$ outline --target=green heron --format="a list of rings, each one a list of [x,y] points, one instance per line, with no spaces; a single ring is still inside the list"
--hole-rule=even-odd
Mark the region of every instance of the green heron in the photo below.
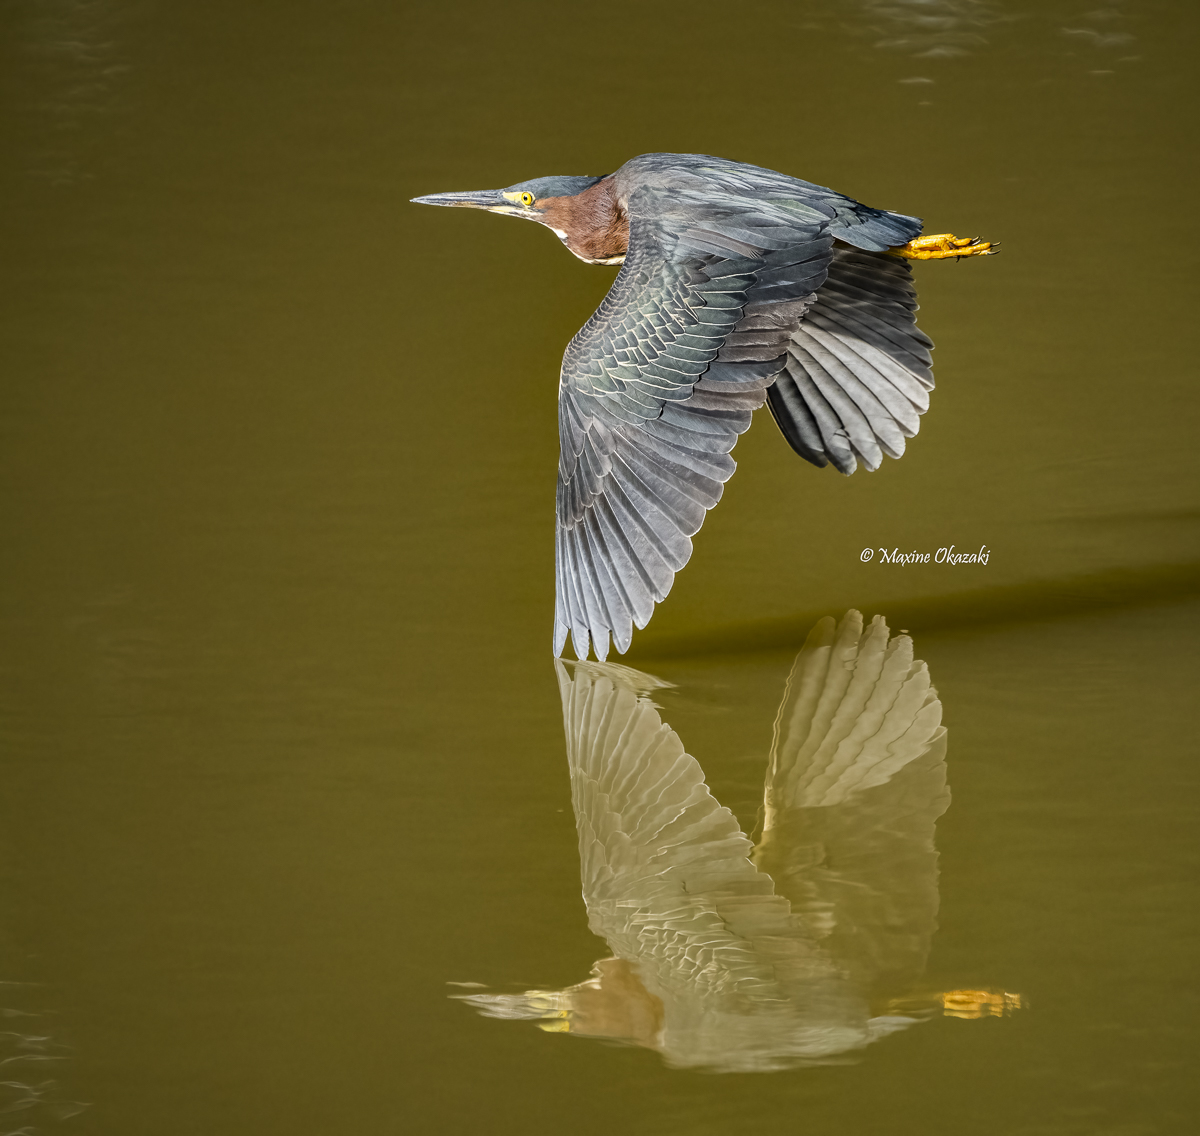
[[[633,626],[644,627],[692,553],[691,540],[736,467],[730,453],[764,398],[790,447],[809,462],[851,474],[859,461],[874,471],[885,454],[897,459],[916,432],[933,386],[929,339],[915,327],[915,293],[906,259],[946,259],[990,253],[990,243],[945,234],[922,237],[920,219],[870,208],[837,192],[760,167],[702,155],[650,154],[632,159],[610,176],[548,176],[497,190],[435,194],[412,199],[415,203],[483,209],[539,222],[554,231],[573,254],[591,264],[623,265],[609,293],[565,349],[559,388],[560,461],[557,494],[555,655],[561,654],[569,631],[577,657],[605,659],[611,635],[621,653],[629,647]]]

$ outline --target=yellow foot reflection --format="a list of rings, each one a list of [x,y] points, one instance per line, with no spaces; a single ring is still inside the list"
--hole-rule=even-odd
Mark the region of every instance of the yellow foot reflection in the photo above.
[[[913,239],[903,246],[891,250],[892,255],[919,260],[958,258],[966,256],[989,255],[995,252],[992,242],[982,241],[978,238],[958,238],[951,234],[936,234]]]
[[[940,1008],[942,1015],[970,1020],[988,1017],[1005,1017],[1027,1005],[1021,994],[985,989],[963,989],[936,993],[914,993],[887,1001],[882,1010],[885,1015],[904,1015],[922,1018],[935,1015]]]
[[[991,1016],[1002,1017],[1022,1008],[1022,998],[1020,994],[983,990],[955,990],[941,993],[943,1015],[966,1019],[977,1019]]]

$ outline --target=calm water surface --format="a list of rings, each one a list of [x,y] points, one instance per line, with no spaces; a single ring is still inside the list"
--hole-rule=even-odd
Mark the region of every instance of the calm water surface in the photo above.
[[[1194,712],[1200,625],[1193,274],[1186,217],[1195,193],[1195,10],[1177,2],[813,0],[537,8],[469,3],[163,4],[148,0],[10,0],[0,8],[4,379],[0,415],[0,753],[0,1134],[624,1133],[702,1136],[747,1132],[1121,1136],[1195,1132],[1197,791]],[[614,276],[577,263],[547,234],[488,216],[407,206],[414,194],[498,185],[549,173],[601,173],[650,150],[704,151],[784,170],[952,231],[1003,241],[1000,258],[915,267],[940,385],[904,460],[848,479],[798,462],[765,416],[738,445],[739,470],[696,542],[695,558],[624,662],[672,686],[551,666],[557,361]],[[706,995],[600,911],[664,913],[624,884],[604,897],[580,875],[579,755],[625,761],[586,732],[564,735],[563,707],[603,696],[677,734],[694,801],[711,801],[743,863],[758,833],[775,720],[796,654],[819,617],[856,609],[909,633],[940,698],[947,742],[869,788],[876,811],[807,796],[791,844],[744,886],[794,903],[786,1015]],[[932,551],[990,549],[987,566],[863,563],[863,548]],[[759,966],[769,943],[728,911],[725,925],[756,946],[737,965]],[[690,957],[730,962],[706,939]]]

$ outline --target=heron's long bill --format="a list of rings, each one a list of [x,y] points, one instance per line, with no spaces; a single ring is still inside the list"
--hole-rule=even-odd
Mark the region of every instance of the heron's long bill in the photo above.
[[[409,200],[414,203],[438,206],[490,209],[509,204],[500,190],[486,190],[482,191],[473,191],[451,192],[421,196]]]

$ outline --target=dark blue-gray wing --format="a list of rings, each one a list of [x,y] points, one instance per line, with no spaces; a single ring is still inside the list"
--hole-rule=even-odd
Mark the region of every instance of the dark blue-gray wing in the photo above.
[[[560,465],[557,500],[555,653],[561,653],[569,631],[578,657],[587,658],[590,643],[603,661],[611,634],[621,652],[628,648],[634,626],[643,627],[692,553],[691,539],[736,467],[730,452],[784,364],[787,340],[825,276],[832,243],[823,217],[787,228],[784,247],[779,232],[764,233],[749,215],[738,219],[740,236],[729,236],[730,220],[719,218],[683,242],[634,219],[626,262],[605,301],[566,349],[560,385]]]
[[[793,224],[820,215],[827,218],[827,231],[837,239],[829,274],[788,346],[787,369],[769,391],[772,414],[792,447],[810,462],[852,474],[859,460],[870,469],[878,468],[884,454],[898,458],[917,429],[933,385],[929,340],[915,326],[916,301],[908,263],[886,253],[920,234],[920,219],[868,207],[832,190],[765,169],[703,155],[650,154],[633,160],[615,176],[631,170],[642,187],[657,186],[656,215],[692,247],[728,247],[731,238],[770,248],[773,235],[789,233]]]
[[[769,407],[787,441],[799,455],[821,467],[831,463],[844,474],[853,473],[859,460],[871,471],[879,467],[884,454],[898,459],[904,452],[906,439],[918,433],[920,415],[929,408],[929,392],[934,386],[931,365],[932,341],[916,327],[916,296],[908,263],[891,255],[840,246],[835,247],[828,277],[789,342],[786,368],[769,391]]]

